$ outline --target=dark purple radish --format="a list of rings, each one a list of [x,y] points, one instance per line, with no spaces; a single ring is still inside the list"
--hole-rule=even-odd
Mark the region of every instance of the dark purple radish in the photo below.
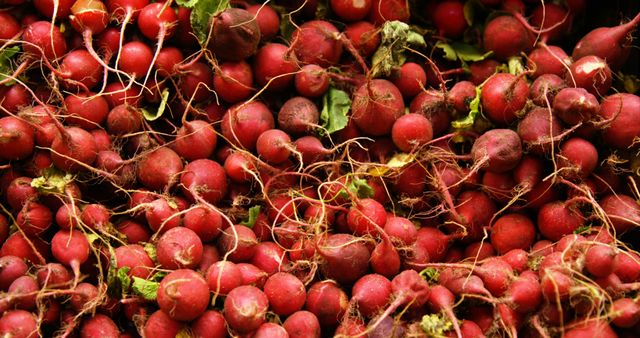
[[[640,206],[633,197],[623,194],[618,193],[605,196],[598,202],[607,216],[611,225],[615,230],[615,234],[622,234],[640,225]]]
[[[307,300],[305,309],[314,314],[322,327],[335,327],[339,322],[348,309],[348,298],[346,294],[338,285],[335,281],[329,280],[325,280],[314,283],[309,289],[307,295]]]
[[[183,226],[194,231],[204,244],[205,243],[210,242],[219,236],[223,225],[223,220],[219,212],[202,205],[197,205],[187,210],[183,217]]]
[[[191,329],[193,334],[195,338],[203,338],[207,337],[218,338],[223,338],[227,336],[227,330],[224,317],[220,312],[213,310],[207,310],[199,317],[191,323]]]
[[[298,311],[288,316],[282,325],[288,333],[290,338],[320,338],[321,334],[321,327],[317,317],[311,312],[302,310],[304,311]]]
[[[109,107],[105,98],[101,96],[96,96],[92,93],[79,93],[75,95],[68,95],[64,101],[65,107],[69,116],[65,118],[66,122],[80,127],[86,130],[90,130],[98,128],[106,119],[109,113]]]
[[[253,73],[249,64],[243,60],[238,62],[226,62],[221,64],[214,77],[213,82],[215,92],[225,101],[231,103],[235,103],[249,98],[254,90],[252,86],[253,82]]]
[[[520,22],[512,16],[506,15],[502,15],[494,18],[488,22],[484,29],[483,36],[483,46],[486,51],[492,51],[497,59],[503,61],[512,56],[517,56],[522,52],[526,52],[533,47],[534,40],[531,32]]]
[[[594,145],[590,142],[581,138],[575,137],[565,141],[561,146],[558,155],[558,165],[561,175],[570,178],[585,178],[591,174],[594,171],[598,164],[598,152]]]
[[[34,129],[26,122],[21,119],[11,116],[0,118],[0,146],[4,149],[0,153],[0,160],[21,160],[30,156],[33,152],[35,146]]]
[[[267,279],[263,289],[269,301],[270,309],[275,313],[282,316],[287,316],[302,309],[306,300],[306,290],[304,285],[298,278],[291,274],[283,272],[278,272]]]
[[[558,200],[557,202],[549,203],[545,204],[538,212],[537,224],[539,232],[546,238],[553,241],[557,241],[565,235],[571,234],[584,223],[584,217],[580,211],[580,210]]]
[[[67,172],[76,173],[87,169],[86,166],[92,165],[97,156],[97,150],[94,138],[91,134],[83,129],[76,127],[69,127],[64,129],[64,132],[55,137],[51,146],[51,156],[53,163],[57,168]]]
[[[586,90],[582,88],[565,88],[557,93],[553,101],[553,108],[554,112],[561,120],[569,125],[575,125],[581,122],[587,122],[600,111],[600,106],[597,98]]]
[[[365,317],[372,317],[386,306],[390,300],[392,291],[391,282],[384,276],[377,274],[369,274],[362,277],[353,285],[351,301],[357,304],[359,312]]]
[[[294,81],[295,89],[301,96],[309,98],[316,98],[321,96],[329,89],[329,77],[325,69],[315,64],[310,64],[302,67],[299,72],[295,74]]]
[[[411,113],[402,116],[395,121],[392,127],[391,134],[393,142],[401,151],[408,152],[428,143],[433,137],[433,130],[431,122],[424,116],[420,114],[411,114]]]
[[[53,223],[53,215],[50,209],[44,205],[38,202],[28,201],[21,209],[16,218],[16,225],[26,236],[35,236],[40,235],[48,229]]]
[[[258,101],[250,101],[252,102],[239,103],[229,108],[223,117],[221,127],[222,134],[228,141],[235,145],[240,146],[248,150],[254,150],[259,136],[265,131],[275,127],[275,122],[272,114],[268,107],[263,103]]]
[[[185,324],[179,321],[173,319],[167,314],[163,310],[158,310],[150,315],[146,322],[144,326],[143,331],[145,337],[164,338],[175,338],[182,331],[185,326]]]
[[[259,289],[253,286],[241,286],[232,290],[227,296],[224,303],[224,316],[229,327],[241,333],[248,333],[258,329],[266,320],[266,316],[269,305],[268,297]]]
[[[132,134],[138,132],[142,129],[143,121],[141,110],[133,106],[124,104],[113,107],[108,113],[106,123],[106,128],[111,135],[122,136],[120,135]]]
[[[202,242],[195,232],[185,227],[175,227],[165,232],[158,240],[156,245],[157,261],[163,268],[172,270],[179,269],[195,269],[199,264],[202,258],[203,250]]]
[[[625,93],[620,93],[608,96],[601,102],[599,115],[609,122],[603,131],[604,142],[608,145],[620,149],[624,149],[629,147],[635,143],[635,139],[640,136],[640,124],[636,123],[640,118],[640,97],[636,95]]]
[[[484,169],[496,173],[502,173],[510,170],[516,167],[522,156],[522,149],[521,140],[517,133],[508,129],[493,129],[486,132],[476,139],[470,151],[476,165],[480,165]]]
[[[227,178],[223,167],[215,161],[207,159],[198,159],[186,165],[180,178],[181,189],[186,197],[193,201],[202,199],[207,202],[213,204],[219,203],[227,194]]]
[[[386,80],[378,79],[374,79],[362,85],[354,92],[354,96],[351,107],[352,113],[352,118],[358,128],[368,134],[375,136],[379,136],[387,134],[391,131],[393,125],[396,120],[401,117],[404,111],[404,103],[402,95],[395,85]]]
[[[613,27],[599,27],[586,34],[575,46],[572,55],[575,61],[586,56],[593,55],[605,60],[614,71],[620,69],[629,57],[632,44],[631,41],[632,37],[631,34],[640,21],[640,14],[637,14],[632,20],[624,24]]]
[[[324,240],[320,241],[317,245],[317,251],[323,259],[321,268],[326,277],[333,279],[342,284],[352,284],[367,272],[369,265],[370,254],[365,244],[356,237],[348,234],[334,234],[329,236]]]
[[[179,156],[172,150],[166,147],[160,147],[143,157],[138,164],[137,176],[139,181],[146,187],[153,190],[160,191],[172,186],[179,178],[180,173],[183,171],[183,163]]]
[[[530,52],[528,56],[528,67],[534,71],[532,75],[535,79],[546,74],[552,74],[558,76],[563,76],[567,72],[572,61],[562,48],[555,46],[540,46]]]
[[[215,55],[219,60],[237,62],[245,59],[255,54],[261,38],[260,28],[253,14],[243,9],[237,8],[228,8],[219,14],[211,18],[210,22],[212,35],[207,46]]]
[[[543,154],[548,153],[551,149],[556,137],[560,135],[562,131],[562,126],[556,115],[546,108],[535,108],[527,113],[518,125],[517,132],[522,141],[527,149],[537,154]]]
[[[90,244],[83,232],[76,230],[59,230],[53,237],[51,241],[52,254],[56,259],[59,262],[71,267],[77,280],[80,276],[80,265],[84,263],[89,257],[90,250],[89,247]]]
[[[218,261],[209,267],[206,274],[206,280],[210,290],[215,295],[227,295],[230,291],[243,284],[241,272],[237,265],[229,261]]]
[[[516,120],[518,112],[523,109],[526,103],[529,91],[528,83],[521,77],[506,73],[497,73],[489,78],[484,84],[481,93],[481,104],[484,109],[483,112],[488,116],[490,120],[501,125],[508,124]]]
[[[565,78],[566,83],[570,86],[586,89],[589,93],[600,97],[606,95],[611,87],[612,81],[612,72],[606,61],[596,56],[590,55],[577,60],[570,66],[570,70],[566,73]]]
[[[291,38],[293,50],[298,59],[304,64],[316,64],[322,67],[328,67],[336,64],[340,59],[342,52],[342,44],[339,40],[339,31],[334,25],[327,21],[317,20],[313,20],[304,23],[298,29],[294,31]]]
[[[205,280],[202,276],[193,270],[185,269],[173,271],[163,278],[158,289],[157,298],[157,302],[161,310],[168,314],[172,319],[182,321],[192,321],[204,313],[209,303],[209,289]]]
[[[318,124],[319,120],[319,112],[314,102],[304,97],[293,97],[285,102],[278,113],[278,127],[289,134],[304,134],[314,130]]]
[[[261,41],[268,41],[273,39],[278,33],[280,29],[280,17],[278,13],[272,7],[267,4],[255,4],[257,5],[252,5],[246,8],[247,11],[255,16],[257,22],[260,30],[261,36]]]
[[[116,268],[119,269],[127,266],[130,270],[128,274],[129,276],[147,279],[151,274],[155,266],[155,264],[145,250],[143,246],[136,244],[130,244],[123,246],[121,246],[115,249],[115,256]]]
[[[278,129],[270,129],[261,133],[256,142],[256,148],[258,155],[267,162],[273,164],[277,164],[285,162],[287,160],[291,153],[292,144],[289,135],[283,131]]]
[[[290,87],[294,80],[295,73],[299,67],[289,48],[285,45],[278,43],[268,43],[260,48],[254,58],[253,69],[255,81],[260,87],[272,92],[281,92]]]
[[[325,148],[321,141],[317,137],[313,136],[304,136],[294,141],[294,147],[296,151],[300,153],[302,157],[302,162],[306,165],[312,164],[324,159],[332,152]]]
[[[27,26],[24,30],[22,37],[23,42],[22,47],[25,53],[37,58],[42,57],[49,61],[62,57],[67,52],[67,47],[65,39],[60,30],[57,26],[53,26],[49,21],[37,21]]]
[[[32,313],[24,310],[10,310],[5,312],[4,312],[0,318],[0,334],[4,337],[36,338],[40,336],[40,331],[36,316]]]

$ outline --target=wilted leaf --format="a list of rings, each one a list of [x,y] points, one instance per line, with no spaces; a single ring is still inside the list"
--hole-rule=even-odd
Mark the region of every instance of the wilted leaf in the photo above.
[[[481,87],[477,85],[476,90],[476,95],[470,103],[470,110],[469,114],[465,117],[461,119],[452,122],[451,124],[454,129],[463,130],[472,128],[476,120],[480,113],[480,107]]]
[[[349,118],[347,116],[351,106],[351,100],[346,92],[332,87],[323,95],[323,107],[320,116],[321,121],[324,128],[329,134],[343,129],[348,123]]]
[[[491,51],[484,53],[479,49],[471,45],[463,43],[457,42],[453,42],[449,44],[441,41],[438,41],[434,47],[441,49],[444,53],[444,57],[449,60],[454,61],[459,60],[463,63],[472,62],[482,61],[492,54]]]
[[[146,300],[151,301],[155,301],[157,297],[157,294],[160,284],[159,282],[148,280],[134,276],[133,279],[132,289],[135,294],[141,297]]]
[[[420,325],[422,329],[425,333],[427,337],[432,338],[446,338],[446,332],[447,332],[453,329],[453,325],[450,320],[439,314],[428,314],[423,316]]]
[[[390,75],[392,70],[397,67],[403,65],[406,60],[405,52],[407,47],[422,47],[426,45],[424,38],[420,33],[413,29],[406,23],[399,21],[388,21],[382,26],[381,33],[381,41],[380,45],[372,57],[372,77],[386,76]]]
[[[168,88],[165,88],[161,94],[161,100],[159,105],[157,109],[141,109],[142,113],[144,117],[147,121],[153,121],[157,119],[162,116],[165,110],[168,100],[170,92]]]
[[[35,178],[31,181],[31,187],[35,188],[39,192],[45,194],[64,194],[66,185],[72,182],[74,178],[71,174],[62,171],[54,167],[51,167],[44,170],[42,176]]]

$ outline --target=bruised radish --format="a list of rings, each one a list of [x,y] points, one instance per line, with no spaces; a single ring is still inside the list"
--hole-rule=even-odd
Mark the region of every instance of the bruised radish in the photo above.
[[[496,173],[500,173],[508,171],[516,167],[522,156],[522,148],[520,138],[516,132],[508,129],[492,129],[481,135],[474,143],[471,152],[473,158],[475,162],[486,170]]]
[[[212,17],[210,22],[212,34],[213,34],[209,41],[208,48],[219,58],[224,61],[240,61],[249,57],[256,53],[259,42],[261,38],[260,29],[253,14],[243,9],[235,8],[228,8],[216,16]]]
[[[402,115],[404,108],[404,102],[401,94],[397,87],[387,80],[379,79],[375,79],[360,86],[354,93],[354,97],[351,107],[353,120],[359,129],[368,134],[375,136],[379,136],[387,134],[390,132],[395,121]]]

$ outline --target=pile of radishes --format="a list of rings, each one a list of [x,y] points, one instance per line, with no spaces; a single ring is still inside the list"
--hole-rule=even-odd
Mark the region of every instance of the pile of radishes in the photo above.
[[[593,21],[606,6],[582,0],[547,1],[531,0],[317,0],[257,1],[181,0],[155,3],[143,0],[0,0],[0,337],[149,337],[332,337],[568,337],[640,337],[640,204],[639,175],[640,107],[637,47],[632,39],[640,20],[637,3],[612,0],[606,27],[594,28]]]

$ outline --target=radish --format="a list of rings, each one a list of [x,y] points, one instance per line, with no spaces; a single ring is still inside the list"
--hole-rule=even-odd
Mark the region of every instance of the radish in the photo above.
[[[304,97],[293,97],[285,102],[282,106],[278,114],[278,126],[284,131],[290,134],[303,134],[315,129],[319,122],[319,116],[320,114],[314,102]]]
[[[425,117],[423,115],[410,113],[402,116],[395,121],[392,127],[391,132],[392,139],[394,143],[401,151],[408,152],[425,144],[432,140],[433,136],[433,129],[430,121]]]
[[[118,68],[138,80],[143,79],[150,70],[153,63],[154,55],[152,49],[143,42],[136,41],[132,41],[123,45],[119,52],[120,57],[117,64]]]
[[[565,80],[569,85],[586,89],[589,93],[600,96],[604,96],[610,89],[612,82],[612,75],[611,70],[607,63],[602,59],[596,56],[590,55],[577,60],[570,67],[569,72],[566,73]]]
[[[633,144],[636,137],[640,136],[640,128],[633,122],[637,120],[640,109],[640,98],[636,95],[624,93],[620,93],[605,97],[600,106],[600,116],[606,120],[610,121],[603,131],[604,141],[609,145],[616,148],[621,149],[627,148]]]
[[[359,0],[331,0],[330,3],[331,8],[339,18],[347,22],[363,20],[369,13],[372,7],[372,0],[357,1]]]
[[[409,219],[402,217],[393,216],[387,218],[384,227],[384,231],[392,240],[396,241],[401,244],[406,245],[410,245],[414,243],[418,238],[419,231],[416,227]]]
[[[178,321],[173,319],[167,314],[163,310],[158,310],[151,314],[145,323],[143,330],[144,337],[167,338],[175,338],[183,329],[184,324]]]
[[[96,314],[90,318],[83,320],[80,330],[80,337],[83,338],[121,338],[120,331],[117,326],[111,318],[103,314]]]
[[[277,272],[267,279],[263,289],[269,301],[271,311],[282,316],[288,316],[302,309],[306,300],[306,290],[304,284],[296,277],[289,273],[281,272]]]
[[[450,0],[436,4],[432,14],[433,18],[434,24],[438,30],[440,35],[449,38],[454,39],[461,38],[468,26],[468,24],[465,18],[464,11],[464,4],[460,1],[454,0]]]
[[[19,33],[21,28],[15,17],[11,13],[7,12],[0,12],[0,22],[2,22],[2,28],[0,28],[0,40],[8,40],[14,37]]]
[[[547,238],[555,241],[559,240],[562,236],[573,233],[573,231],[582,225],[584,221],[584,218],[581,212],[577,209],[565,203],[557,201],[559,202],[547,203],[538,211],[538,219],[537,223],[540,233]]]
[[[242,275],[237,265],[229,261],[219,261],[210,266],[206,274],[206,279],[210,290],[216,295],[220,294],[226,296],[229,292],[242,284]]]
[[[51,243],[52,253],[56,260],[72,268],[77,280],[80,276],[80,265],[87,261],[89,254],[89,242],[84,234],[77,230],[65,231],[67,230],[60,230],[52,238]]]
[[[323,259],[321,267],[324,275],[341,283],[349,284],[354,282],[364,275],[368,269],[370,255],[369,251],[363,243],[359,241],[357,237],[346,234],[333,234],[318,242],[317,247],[317,251]]]
[[[611,224],[615,230],[616,234],[622,234],[636,227],[640,224],[640,208],[635,199],[627,195],[621,194],[615,194],[611,195],[608,195],[602,198],[599,203],[603,210],[607,215]]]
[[[347,215],[347,224],[349,228],[355,235],[362,236],[367,234],[374,235],[378,233],[380,229],[384,226],[387,220],[387,216],[383,205],[372,199],[366,198],[367,199],[362,199],[354,203]]]
[[[630,328],[637,324],[640,320],[640,306],[635,300],[628,298],[621,298],[616,300],[612,303],[611,310],[612,314],[611,315],[613,318],[612,323],[616,326],[620,328]]]
[[[293,82],[295,74],[299,67],[295,60],[289,52],[289,48],[285,45],[277,43],[268,43],[259,49],[254,58],[253,67],[253,72],[256,83],[261,87],[272,92],[281,92],[288,88]]]
[[[210,66],[208,64],[201,62],[194,62],[185,67],[182,71],[179,86],[180,91],[185,98],[194,102],[202,102],[208,99],[211,95],[210,91],[213,86],[213,73]]]
[[[379,26],[383,25],[387,21],[396,21],[409,22],[410,14],[409,4],[403,0],[372,0],[373,5],[368,17],[370,21]]]
[[[506,73],[497,73],[489,78],[483,85],[481,93],[481,103],[485,113],[493,122],[501,124],[509,124],[517,119],[517,113],[525,106],[529,88],[525,80],[521,77]]]
[[[18,257],[10,255],[5,255],[0,256],[0,290],[6,291],[14,280],[26,274],[28,267],[24,260]]]
[[[217,141],[217,135],[211,124],[201,120],[195,120],[193,121],[185,121],[176,136],[175,149],[176,153],[182,157],[191,161],[210,157],[216,149]]]
[[[546,74],[552,74],[558,76],[563,76],[571,64],[571,58],[565,53],[563,49],[557,46],[549,46],[543,45],[532,50],[528,55],[528,59],[527,61],[528,67],[534,70],[532,77],[537,78]]]
[[[354,96],[351,107],[353,120],[359,129],[368,134],[375,136],[379,136],[387,134],[390,132],[395,121],[402,115],[404,107],[404,103],[402,95],[395,85],[386,80],[379,79],[375,79],[362,85],[354,92]]]
[[[66,289],[72,286],[74,280],[73,276],[65,266],[61,264],[57,263],[48,263],[40,267],[36,273],[36,277],[41,288],[60,289]]]
[[[248,227],[241,225],[233,225],[223,230],[221,237],[218,242],[218,245],[222,253],[227,254],[230,260],[236,262],[246,262],[250,260],[255,253],[255,247],[257,244],[257,239],[255,233]]]
[[[228,8],[210,19],[212,36],[209,40],[208,48],[220,59],[224,61],[232,61],[236,62],[247,58],[255,54],[261,38],[260,28],[253,14],[243,9],[237,8]]]
[[[579,177],[584,178],[590,175],[595,169],[598,164],[598,152],[594,145],[588,141],[577,137],[575,137],[565,141],[561,146],[558,156],[558,165],[562,175],[566,177]]]
[[[455,331],[458,336],[463,336],[456,316],[453,310],[453,307],[455,303],[455,296],[448,289],[441,285],[436,285],[431,288],[429,293],[429,297],[427,303],[430,309],[435,312],[443,311],[452,323]]]
[[[564,338],[579,338],[587,336],[593,337],[608,338],[617,338],[618,336],[609,325],[606,321],[603,321],[599,319],[590,319],[580,322],[576,325],[565,331]]]
[[[289,335],[285,329],[281,326],[275,323],[263,323],[253,334],[252,338],[289,338]]]
[[[348,298],[345,292],[333,280],[325,280],[314,283],[309,289],[307,295],[307,302],[304,308],[316,316],[318,321],[322,327],[335,327],[346,312],[348,307]],[[301,330],[301,328],[295,328],[296,325],[292,324],[294,330]],[[305,322],[309,323],[310,319],[305,318]],[[304,326],[310,326],[309,324]]]
[[[253,73],[249,64],[243,60],[238,62],[226,62],[220,65],[218,70],[214,76],[213,81],[214,89],[221,98],[227,102],[234,103],[244,100],[250,97],[253,91],[252,85],[253,81]]]
[[[37,294],[40,288],[36,279],[31,276],[25,275],[14,280],[9,287],[7,291],[6,298],[7,302],[11,303],[11,307],[13,308],[30,311],[35,310],[37,305]]]
[[[194,338],[204,338],[208,337],[215,338],[223,338],[227,336],[227,330],[225,324],[226,323],[224,317],[220,312],[213,310],[206,310],[201,316],[194,320],[191,324],[191,328]]]
[[[32,313],[24,310],[10,310],[3,313],[2,317],[0,317],[0,333],[2,336],[13,337],[36,338],[40,336],[40,331],[36,320],[36,316]]]
[[[271,6],[267,4],[256,4],[256,5],[247,6],[246,10],[250,13],[254,15],[258,24],[260,30],[261,36],[261,41],[268,41],[273,39],[278,33],[280,29],[280,17],[278,13]]]
[[[391,283],[386,277],[378,274],[369,274],[362,277],[353,285],[351,301],[357,304],[359,312],[365,317],[373,317],[377,312],[385,307],[390,300],[392,290]]]
[[[496,206],[492,199],[486,194],[480,191],[464,191],[458,197],[458,205],[450,217],[453,222],[444,226],[450,231],[457,233],[465,238],[465,241],[472,241],[482,239],[483,232],[483,228],[487,226],[493,215],[497,210]]]
[[[155,265],[147,253],[141,245],[135,244],[130,244],[116,248],[115,249],[115,260],[116,268],[119,269],[126,267],[130,269],[128,274],[131,276],[137,277],[145,279],[150,276]]]
[[[295,74],[294,81],[295,89],[301,96],[309,98],[314,98],[322,96],[329,88],[329,77],[325,69],[315,64],[310,64],[302,67],[299,72]]]
[[[30,156],[33,152],[35,144],[34,134],[34,130],[27,122],[12,116],[8,116],[6,117],[0,118],[0,144],[3,148],[3,150],[0,154],[0,160],[21,160]]]
[[[298,311],[288,316],[282,325],[288,333],[290,338],[320,338],[321,334],[321,327],[317,317],[311,312],[302,310],[304,311]]]
[[[608,245],[595,245],[586,250],[585,257],[585,263],[584,261],[585,269],[592,275],[598,277],[605,277],[614,272],[614,262],[616,255],[615,250]]]
[[[54,139],[51,145],[51,157],[54,165],[63,171],[76,173],[86,169],[85,166],[93,164],[97,156],[97,150],[95,142],[91,134],[83,129],[76,127],[67,127],[58,135]]]
[[[15,256],[21,259],[27,260],[37,264],[45,264],[47,259],[50,255],[50,249],[48,245],[38,237],[32,238],[27,237],[20,232],[15,232],[7,238],[0,249],[0,257],[7,256]]]
[[[23,42],[22,47],[24,52],[35,57],[42,57],[50,61],[61,57],[66,53],[67,49],[66,42],[59,28],[46,21],[37,21],[27,26],[24,30],[22,37]]]
[[[527,216],[520,214],[509,214],[499,217],[492,226],[491,233],[491,243],[498,253],[499,254],[504,254],[514,249],[519,249],[528,250],[533,243],[536,235],[536,229],[534,224]]]
[[[190,321],[195,319],[204,313],[209,303],[209,289],[205,280],[202,276],[193,270],[185,269],[180,269],[172,272],[163,278],[158,289],[157,300],[160,309],[169,315],[172,319],[182,321]]]
[[[137,176],[140,182],[147,187],[154,190],[162,190],[173,185],[173,183],[177,181],[179,173],[183,171],[183,165],[182,161],[174,151],[166,147],[160,147],[143,157],[138,164]]]
[[[247,263],[238,263],[237,266],[240,271],[242,278],[242,285],[249,285],[257,287],[260,289],[263,289],[266,282],[269,276],[270,275],[253,264]]]
[[[251,260],[251,261],[256,267],[270,275],[280,271],[285,270],[289,262],[285,252],[278,244],[271,242],[261,242],[256,245],[254,250],[255,252]]]
[[[317,137],[313,136],[304,136],[299,138],[294,141],[294,146],[297,152],[301,154],[303,164],[308,165],[315,163],[324,159],[331,154],[331,150],[326,149],[322,143]]]
[[[531,14],[531,24],[543,31],[542,36],[542,41],[556,41],[560,39],[571,30],[573,16],[563,6],[553,3],[540,5],[535,8]]]
[[[156,247],[158,263],[165,269],[193,269],[198,266],[202,258],[203,247],[200,239],[195,232],[185,227],[175,227],[165,232],[158,240]]]
[[[518,53],[528,51],[533,45],[533,36],[522,23],[512,16],[506,15],[502,15],[491,19],[484,28],[483,37],[483,46],[486,51],[492,51],[498,60],[505,61],[508,57],[520,55]]]
[[[285,162],[291,154],[291,140],[288,134],[281,130],[277,129],[269,129],[260,134],[256,141],[256,152],[267,162],[273,164],[279,164]]]
[[[392,279],[391,285],[393,301],[389,305],[382,314],[377,317],[376,322],[368,326],[374,328],[379,325],[381,321],[395,311],[399,307],[405,305],[409,306],[412,308],[420,308],[428,301],[430,290],[428,283],[420,277],[416,271],[412,270],[405,270]]]
[[[322,67],[328,67],[337,63],[341,57],[342,51],[342,45],[338,38],[339,31],[335,26],[327,21],[317,20],[312,20],[301,25],[293,32],[291,37],[292,45],[291,47],[298,59],[304,64],[316,64]]]
[[[53,224],[53,215],[49,208],[39,203],[35,202],[27,201],[18,214],[16,218],[16,224],[21,231],[25,234],[31,236],[39,235],[46,231]]]
[[[378,243],[371,253],[370,264],[373,271],[384,276],[389,278],[395,276],[400,271],[401,265],[401,259],[398,252],[389,240],[384,240]]]
[[[193,231],[200,239],[204,243],[210,242],[219,236],[223,225],[223,221],[220,213],[202,205],[196,205],[196,206],[189,208],[185,213],[183,217],[183,226]]]
[[[422,91],[427,82],[427,77],[423,68],[418,64],[411,62],[406,62],[392,75],[392,80],[394,84],[400,91],[404,97],[410,98],[415,96]]]
[[[9,205],[15,210],[21,210],[26,203],[37,198],[38,194],[37,190],[31,186],[32,178],[26,177],[21,176],[11,180],[9,184],[5,189],[5,197]]]
[[[138,16],[137,23],[139,30],[146,38],[158,41],[158,45],[161,46],[163,40],[172,36],[175,31],[177,20],[177,16],[175,12],[172,8],[161,3],[151,3],[142,8]]]
[[[488,131],[483,134],[475,141],[471,150],[471,154],[476,164],[488,171],[496,173],[502,173],[510,170],[516,167],[522,156],[521,140],[517,133],[508,129],[494,129]]]
[[[555,138],[561,134],[562,130],[562,125],[555,115],[551,113],[548,109],[542,108],[535,108],[526,114],[518,125],[517,132],[524,143],[532,152],[539,154],[544,154],[550,152]]]
[[[80,93],[76,95],[68,95],[64,101],[64,105],[69,115],[65,120],[66,122],[80,127],[86,130],[90,130],[98,128],[107,118],[109,113],[109,108],[108,103],[104,97],[100,96],[94,96],[93,93]]]
[[[569,125],[575,125],[579,123],[588,121],[600,111],[600,106],[596,97],[582,88],[566,88],[559,91],[556,95],[553,101],[553,108],[554,112],[561,120]]]
[[[98,61],[96,61],[88,51],[83,49],[76,49],[66,54],[62,60],[59,71],[55,71],[56,74],[62,78],[62,85],[67,89],[74,91],[93,89],[103,78],[102,73],[105,71]]]
[[[469,69],[471,73],[469,80],[475,85],[479,85],[485,82],[486,78],[487,79],[496,73],[496,69],[500,64],[499,62],[491,58],[487,58],[487,59],[469,64]]]
[[[566,83],[560,76],[552,74],[543,74],[534,80],[530,87],[529,97],[536,106],[546,107],[550,106],[554,101],[555,95],[561,90],[566,87]]]
[[[162,234],[173,228],[178,227],[181,222],[179,211],[180,211],[175,200],[167,200],[167,198],[159,198],[149,203],[145,211],[145,218],[149,226],[154,232]]]
[[[347,25],[343,33],[356,50],[364,57],[368,57],[374,54],[380,44],[381,40],[380,33],[376,26],[367,21],[359,21]]]
[[[224,170],[220,164],[212,160],[206,159],[198,159],[189,163],[185,166],[180,179],[181,188],[184,194],[188,199],[198,201],[203,200],[214,205],[219,203],[227,194],[227,178]]]
[[[174,74],[178,68],[179,64],[184,61],[184,56],[181,50],[175,47],[163,47],[158,51],[153,67],[157,70],[157,74],[163,77],[170,76]]]
[[[119,136],[136,133],[142,129],[143,121],[141,112],[136,107],[124,104],[112,108],[107,115],[106,124],[109,134]]]
[[[631,38],[631,33],[640,21],[640,14],[637,14],[632,20],[619,26],[611,27],[600,27],[593,30],[587,34],[575,45],[572,55],[575,61],[589,55],[594,55],[606,60],[610,67],[615,70],[620,69],[629,56],[631,44],[629,42]]]
[[[241,333],[248,333],[256,330],[265,322],[265,318],[269,305],[267,296],[259,289],[253,286],[241,286],[232,290],[228,295],[224,303],[224,316],[229,326],[233,329]]]
[[[275,122],[272,114],[268,107],[263,103],[258,101],[250,101],[252,102],[239,103],[229,108],[223,117],[222,122],[221,129],[223,136],[233,144],[249,150],[255,149],[256,143],[259,136],[264,131],[275,128]]]
[[[460,81],[455,83],[449,91],[448,95],[448,99],[456,110],[457,112],[462,114],[470,111],[469,103],[476,97],[476,85],[469,81]]]

